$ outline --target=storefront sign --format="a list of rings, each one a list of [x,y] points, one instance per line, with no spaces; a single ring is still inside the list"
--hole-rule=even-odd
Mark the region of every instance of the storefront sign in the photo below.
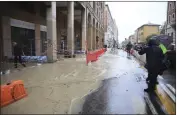
[[[34,30],[35,28],[35,24],[23,21],[15,19],[12,19],[11,17],[10,21],[10,25],[14,27],[18,27],[23,28],[30,29]]]
[[[47,27],[43,25],[40,25],[40,31],[48,32],[47,31]]]

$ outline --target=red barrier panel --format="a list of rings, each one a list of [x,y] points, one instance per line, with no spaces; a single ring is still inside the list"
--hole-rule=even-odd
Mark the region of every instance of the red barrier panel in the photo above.
[[[104,48],[97,50],[93,52],[87,52],[86,58],[86,62],[88,65],[89,62],[93,62],[98,60],[98,56],[99,57],[107,50]]]
[[[26,90],[25,90],[24,86],[23,81],[19,80],[15,81],[14,81],[11,83],[6,85],[2,85],[1,88],[1,101],[0,99],[1,104],[0,106],[2,107],[7,105],[20,99],[26,96],[27,96]]]

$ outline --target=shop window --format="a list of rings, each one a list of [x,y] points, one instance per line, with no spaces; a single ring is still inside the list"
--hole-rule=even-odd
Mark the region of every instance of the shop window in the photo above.
[[[169,15],[168,20],[169,24],[171,20],[171,15]]]
[[[173,33],[172,31],[171,36],[173,39]]]
[[[173,13],[172,18],[175,19],[175,13]]]
[[[99,37],[97,35],[96,37],[96,42],[100,41],[99,40]]]
[[[169,9],[171,9],[171,5],[172,6],[170,2]]]
[[[23,51],[26,56],[35,56],[35,34],[34,30],[22,28],[16,27],[11,27],[11,36],[12,42],[17,42],[18,45],[22,47]]]

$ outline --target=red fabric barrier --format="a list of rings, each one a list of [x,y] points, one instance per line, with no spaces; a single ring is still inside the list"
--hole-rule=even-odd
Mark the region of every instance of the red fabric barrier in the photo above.
[[[86,63],[88,64],[90,62],[94,62],[98,60],[98,56],[99,58],[106,50],[106,48],[102,48],[102,49],[97,50],[93,52],[87,52],[86,59]]]

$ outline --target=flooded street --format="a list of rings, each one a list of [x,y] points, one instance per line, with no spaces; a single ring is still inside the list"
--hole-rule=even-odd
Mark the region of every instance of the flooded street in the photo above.
[[[164,87],[170,91],[167,87],[168,87],[169,83],[168,85],[164,85],[168,79],[165,79],[161,76],[158,77],[160,83],[157,87],[156,93],[150,95],[146,93],[144,93],[144,89],[148,87],[145,81],[147,74],[146,70],[142,67],[141,67],[137,61],[135,61],[134,57],[128,57],[127,59],[127,55],[126,53],[122,51],[118,51],[117,53],[108,53],[102,56],[99,61],[104,65],[103,63],[105,63],[105,67],[107,67],[107,71],[104,75],[104,81],[102,78],[102,83],[99,88],[99,89],[83,98],[86,100],[81,104],[83,104],[82,109],[80,112],[74,110],[73,113],[92,114],[164,114],[175,113],[175,100],[173,100],[173,97],[171,98],[168,97],[165,91],[164,91],[160,93],[159,91],[163,91]],[[170,102],[164,103],[161,99],[168,101]],[[159,95],[163,95],[163,98],[160,98]],[[173,76],[173,79],[175,79],[175,76]],[[172,84],[175,82],[169,82]],[[78,106],[76,105],[71,105],[74,106]],[[174,94],[170,94],[173,95],[174,97]]]
[[[76,114],[80,113],[85,114],[148,114],[156,114],[175,113],[175,101],[174,103],[175,95],[175,89],[171,90],[168,86],[173,87],[171,84],[173,80],[169,80],[160,76],[159,78],[159,82],[157,93],[153,95],[149,95],[143,91],[147,86],[145,80],[147,76],[147,72],[146,71],[133,56],[127,58],[127,53],[121,50],[117,50],[113,53],[108,50],[105,54],[101,56],[97,62],[91,63],[87,66],[85,62],[85,57],[78,58],[72,59],[67,59],[51,64],[45,64],[31,68],[27,68],[19,72],[12,73],[1,77],[1,83],[5,83],[10,80],[16,80],[18,79],[23,80],[28,93],[27,97],[14,103],[2,108],[2,113],[6,113],[10,114],[13,113],[20,114],[24,113],[53,114]],[[162,95],[160,98],[159,94]],[[166,102],[162,101],[165,100]]]
[[[4,114],[154,114],[171,115],[176,114],[176,1],[97,1],[92,1],[25,1],[15,2],[5,1],[0,3],[0,8],[2,12],[0,14],[0,66],[1,88],[1,113]]]

